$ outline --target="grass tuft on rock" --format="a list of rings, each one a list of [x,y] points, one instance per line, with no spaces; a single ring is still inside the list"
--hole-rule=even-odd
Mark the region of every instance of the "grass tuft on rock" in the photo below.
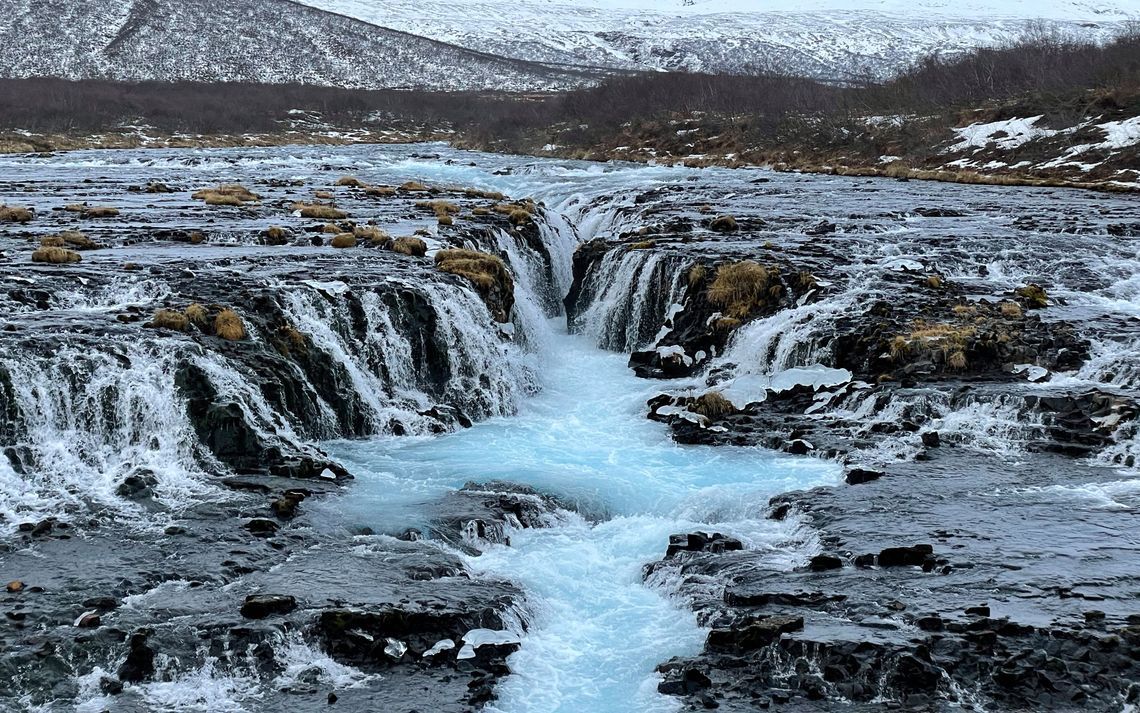
[[[203,200],[207,205],[222,206],[240,206],[246,203],[257,201],[260,197],[239,184],[223,184],[213,188],[202,189],[193,193],[191,197],[195,200]]]
[[[41,247],[34,251],[31,258],[33,262],[55,264],[67,264],[80,262],[82,258],[79,253],[57,246]]]
[[[152,328],[165,329],[184,332],[189,328],[191,321],[185,313],[169,309],[159,309],[154,315],[151,321],[145,326]]]
[[[1025,301],[1027,306],[1031,309],[1038,309],[1048,307],[1048,296],[1044,288],[1032,282],[1031,284],[1015,289],[1014,293]]]
[[[231,341],[236,341],[244,339],[246,334],[243,322],[240,316],[237,312],[230,308],[223,308],[215,318],[214,325],[214,331],[217,336],[223,339]]]
[[[390,249],[394,252],[406,255],[418,257],[425,257],[428,247],[425,241],[417,237],[401,237],[392,241]]]
[[[31,209],[0,204],[0,222],[8,222],[27,223],[34,219],[35,215]]]
[[[730,215],[722,215],[712,220],[709,225],[711,231],[723,233],[731,233],[739,231],[738,223],[734,217]]]
[[[379,246],[387,243],[391,239],[387,232],[375,226],[356,226],[353,231],[354,236],[359,240],[367,241],[373,246]]]
[[[513,287],[510,275],[502,259],[497,256],[472,250],[462,249],[439,250],[435,256],[435,263],[439,270],[466,278],[482,292],[489,293],[498,283]]]
[[[343,176],[336,181],[335,186],[344,187],[365,188],[365,184],[359,179],[353,176]]]
[[[192,324],[204,330],[208,327],[208,311],[206,307],[198,303],[194,303],[187,307],[184,314]]]
[[[688,404],[688,410],[711,419],[719,418],[736,412],[736,407],[725,397],[720,392],[710,391],[695,399]]]
[[[409,181],[399,186],[399,190],[406,192],[426,192],[430,190],[425,184],[415,181]]]
[[[1003,301],[1000,305],[1000,312],[1003,317],[1010,319],[1021,319],[1024,315],[1023,309],[1021,307],[1018,303],[1011,301]]]
[[[356,247],[358,243],[357,239],[353,233],[343,233],[337,235],[331,239],[330,244],[333,248],[351,248]]]
[[[740,262],[724,264],[717,268],[716,275],[708,291],[708,298],[711,303],[721,308],[727,316],[738,319],[746,318],[756,310],[766,305],[769,297],[773,296],[772,288],[779,286],[776,271],[750,260],[745,260]]]
[[[346,218],[348,214],[329,204],[315,203],[311,204],[303,203],[295,203],[292,208],[299,213],[301,217],[320,220],[340,220]]]

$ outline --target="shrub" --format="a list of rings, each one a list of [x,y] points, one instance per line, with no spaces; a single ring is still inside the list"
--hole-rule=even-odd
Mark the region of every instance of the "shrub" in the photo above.
[[[79,253],[57,246],[40,247],[32,253],[32,261],[43,263],[62,264],[77,263],[81,261],[81,257]]]
[[[766,304],[774,276],[775,271],[749,260],[720,265],[708,292],[708,300],[722,309],[727,316],[742,319]]]
[[[186,331],[189,326],[190,321],[186,314],[175,310],[165,309],[161,309],[156,311],[152,319],[146,326],[152,328],[167,329],[177,331]]]
[[[486,293],[493,289],[497,283],[513,289],[513,283],[502,259],[494,255],[466,249],[447,249],[436,252],[435,263],[439,270],[466,278],[482,292]]]
[[[334,248],[351,248],[357,246],[357,240],[353,233],[342,233],[332,238],[330,245]]]
[[[247,202],[257,201],[261,197],[238,184],[224,184],[213,188],[202,189],[193,193],[191,197],[196,200],[203,200],[207,205],[228,206],[240,206]]]
[[[414,237],[401,237],[394,240],[391,245],[391,251],[406,255],[420,257],[426,256],[427,248],[426,242],[420,238]]]
[[[739,227],[735,218],[730,215],[722,215],[712,220],[709,225],[711,231],[723,233],[730,233],[738,231]]]
[[[296,203],[292,206],[294,211],[298,211],[301,217],[324,220],[340,220],[346,218],[348,214],[329,204],[314,204]]]
[[[30,209],[21,207],[7,206],[0,204],[0,222],[14,222],[25,223],[34,219],[34,212]]]
[[[713,419],[736,412],[736,407],[725,397],[720,392],[710,391],[695,399],[688,404],[688,410]]]
[[[357,178],[352,176],[345,176],[338,179],[335,184],[336,186],[361,188],[365,187],[365,184]]]
[[[214,331],[217,336],[223,339],[234,341],[244,339],[245,335],[245,331],[243,323],[237,312],[229,308],[224,308],[217,315],[214,322]]]

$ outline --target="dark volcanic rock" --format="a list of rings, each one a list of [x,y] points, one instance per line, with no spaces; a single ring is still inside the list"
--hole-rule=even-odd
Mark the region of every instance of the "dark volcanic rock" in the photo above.
[[[262,619],[273,615],[286,614],[296,609],[297,603],[294,597],[289,595],[269,594],[247,596],[241,608],[242,616],[251,619]]]

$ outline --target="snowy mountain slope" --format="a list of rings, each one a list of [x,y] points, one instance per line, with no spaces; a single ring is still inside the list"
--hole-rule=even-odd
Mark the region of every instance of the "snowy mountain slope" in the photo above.
[[[1119,31],[1128,19],[1140,19],[1140,2],[1129,0],[591,0],[325,0],[301,0],[307,4],[377,24],[505,56],[536,61],[636,69],[740,72],[755,68],[774,69],[832,79],[887,75],[931,52],[958,52],[979,46],[1000,44],[1021,36],[1031,24],[1043,19],[1062,32],[1085,38],[1105,38]]]
[[[580,84],[585,76],[579,72],[494,56],[381,27],[284,0],[0,0],[0,77],[54,76],[68,78],[101,78],[125,80],[293,82],[361,88],[507,89],[518,90],[557,89]]]

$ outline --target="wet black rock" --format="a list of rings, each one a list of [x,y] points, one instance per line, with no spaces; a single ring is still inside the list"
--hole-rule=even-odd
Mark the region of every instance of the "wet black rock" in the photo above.
[[[700,552],[717,553],[743,550],[743,545],[740,540],[717,533],[711,533],[697,532],[699,533],[678,534],[670,535],[669,544],[664,559],[671,559],[681,552]]]
[[[126,659],[117,672],[118,677],[122,682],[137,683],[143,681],[151,677],[155,671],[154,661],[155,653],[147,643],[149,632],[138,632],[131,635]]]
[[[271,616],[289,613],[298,607],[295,597],[288,595],[268,594],[246,596],[241,608],[242,616],[251,619],[261,619]]]
[[[819,572],[833,570],[842,568],[843,564],[843,560],[839,557],[831,554],[821,554],[812,557],[808,567],[811,571]]]
[[[885,474],[881,471],[858,468],[853,468],[846,471],[845,480],[849,485],[857,485],[875,481],[882,477]]]

